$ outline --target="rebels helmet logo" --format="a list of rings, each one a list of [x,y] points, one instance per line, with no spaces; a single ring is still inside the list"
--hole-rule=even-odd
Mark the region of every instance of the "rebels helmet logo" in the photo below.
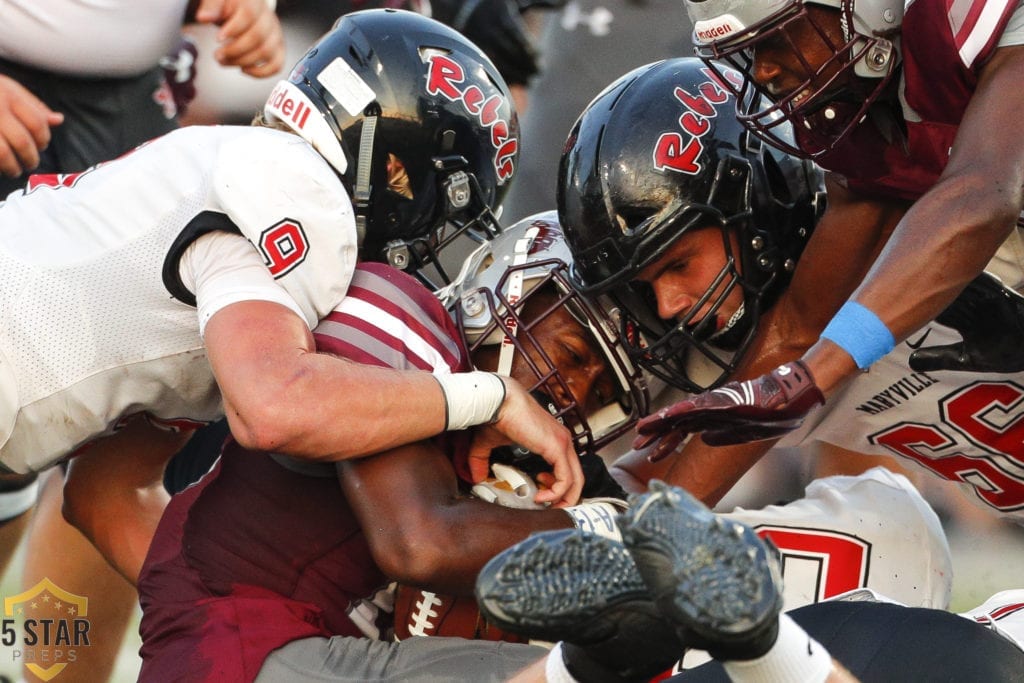
[[[460,86],[465,80],[465,71],[459,63],[446,55],[432,54],[427,59],[426,89],[430,95],[440,95],[453,102],[458,102],[485,127],[489,129],[491,143],[497,151],[494,160],[494,165],[499,183],[503,183],[514,174],[514,159],[518,149],[518,140],[512,133],[509,121],[501,116],[501,111],[506,102],[504,97],[497,94],[487,97],[477,85]]]
[[[703,138],[712,128],[711,120],[717,116],[716,106],[724,103],[730,99],[730,95],[713,72],[706,68],[701,70],[709,79],[698,85],[695,92],[690,92],[682,87],[675,87],[673,97],[683,106],[685,110],[677,121],[683,132],[673,131],[662,133],[656,142],[653,153],[654,168],[660,171],[670,171],[693,175],[700,173],[703,167],[698,161],[704,150]],[[741,78],[735,72],[729,71],[726,76],[731,80]]]

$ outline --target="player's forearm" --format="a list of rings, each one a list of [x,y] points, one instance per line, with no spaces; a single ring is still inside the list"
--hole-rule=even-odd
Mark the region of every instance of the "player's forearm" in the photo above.
[[[402,560],[391,565],[392,572],[386,572],[391,578],[436,592],[458,595],[472,595],[476,576],[488,561],[502,551],[538,531],[567,528],[572,526],[571,518],[564,511],[552,509],[536,510],[516,510],[469,498],[454,499],[447,510],[434,517],[430,524],[425,524],[407,534],[409,540]]]
[[[878,317],[876,322],[867,316],[868,327],[880,331],[885,344],[863,344],[855,338],[843,346],[853,355],[861,354],[859,365],[866,366],[894,340],[898,342],[939,314],[981,270],[1007,237],[1024,206],[1024,140],[1014,129],[1003,124],[1016,118],[1024,105],[1024,93],[1019,86],[1021,70],[1024,66],[1024,46],[1000,47],[982,68],[977,87],[967,107],[950,150],[950,158],[938,182],[916,202],[899,224],[852,299]],[[817,378],[823,374],[817,365],[812,368]]]
[[[711,447],[701,441],[700,436],[693,436],[680,452],[668,459],[672,465],[663,478],[667,483],[685,488],[706,505],[713,508],[750,468],[769,451],[776,441],[761,441],[732,446]]]
[[[311,460],[334,461],[368,455],[434,436],[445,429],[445,399],[437,381],[427,372],[404,371],[360,365],[324,355],[304,354],[299,369],[283,381],[275,383],[276,391],[263,402],[248,399],[243,406],[224,404],[235,439],[248,448],[286,453]]]
[[[671,466],[671,458],[663,459],[651,464],[647,457],[647,450],[631,450],[616,459],[608,470],[611,475],[628,493],[641,493],[647,491],[647,484],[650,480],[655,478],[664,480]]]
[[[883,251],[850,299],[877,316],[880,331],[893,343],[899,343],[939,315],[984,268],[1013,228],[1019,209],[1014,203],[1008,203],[1000,193],[982,190],[975,181],[948,181],[940,184],[914,206],[899,224]],[[856,373],[858,365],[865,367],[877,356],[883,355],[889,346],[864,345],[865,334],[847,338],[831,335],[832,339],[820,339],[805,356],[818,387],[827,395]]]
[[[537,530],[569,527],[572,523],[568,514],[557,509],[520,510],[484,502],[461,493],[451,461],[433,440],[405,446],[368,458],[350,460],[338,464],[339,484],[363,530],[375,561],[384,573],[395,580],[436,592],[452,594],[470,594],[476,574],[494,555]]]
[[[911,209],[897,227],[885,248],[851,298],[870,309],[884,321],[896,340],[900,341],[935,318],[986,265],[1013,229],[1020,210],[1018,201],[1008,201],[1004,194],[986,187],[981,178],[972,177],[964,179],[949,179],[940,183]],[[902,292],[910,295],[893,295]]]

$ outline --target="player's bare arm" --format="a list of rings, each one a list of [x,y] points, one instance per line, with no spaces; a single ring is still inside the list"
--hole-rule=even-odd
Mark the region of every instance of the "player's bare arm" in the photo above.
[[[419,442],[368,458],[339,463],[339,479],[349,503],[359,518],[375,559],[386,575],[403,583],[423,587],[436,592],[471,595],[477,573],[490,558],[536,531],[572,527],[570,516],[561,510],[517,510],[485,502],[461,493],[451,462],[437,446],[429,442]]]
[[[1013,228],[1024,204],[1024,142],[1008,123],[1014,121],[1024,103],[1024,94],[1018,84],[1024,71],[1024,46],[1001,47],[981,70],[981,78],[962,120],[947,165],[937,184],[919,199],[896,228],[888,244],[852,298],[878,314],[898,342],[939,314],[986,264]],[[807,356],[819,385],[827,393],[851,362],[832,342],[819,341]],[[915,291],[915,297],[892,296],[894,292]]]
[[[312,335],[300,317],[278,304],[251,300],[230,305],[211,317],[205,337],[209,358],[223,395],[226,413],[234,436],[246,448],[280,452],[311,459],[332,460],[371,454],[438,434],[445,426],[440,385],[428,374],[367,367],[316,352]],[[380,415],[402,415],[402,421],[380,420]]]
[[[85,452],[70,461],[64,486],[63,516],[90,540],[119,573],[135,586],[154,532],[169,497],[163,485],[164,464],[188,441],[191,431],[172,431],[156,427],[143,416],[136,416],[118,431],[91,444]],[[124,453],[132,453],[134,457],[126,458]]]
[[[436,379],[428,373],[393,370],[356,364],[316,352],[311,333],[299,317],[281,305],[263,301],[247,301],[233,304],[217,312],[208,323],[205,336],[208,355],[222,392],[226,414],[235,438],[248,449],[282,452],[313,460],[338,460],[377,453],[439,434],[445,427],[445,398]],[[556,482],[541,497],[548,502],[570,504],[578,499],[583,476],[568,433],[516,383],[509,380],[498,421],[488,432],[488,444],[518,443],[540,455],[553,465]],[[401,421],[381,420],[380,415],[402,415]],[[479,468],[473,471],[480,479],[487,474]]]

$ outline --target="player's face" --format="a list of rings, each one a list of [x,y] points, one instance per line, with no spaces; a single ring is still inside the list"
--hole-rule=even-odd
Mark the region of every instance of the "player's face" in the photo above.
[[[666,252],[663,256],[641,271],[636,280],[649,284],[657,300],[659,318],[666,320],[681,319],[691,313],[725,267],[728,259],[721,229],[717,227],[708,227],[685,232]],[[741,287],[734,287],[716,313],[715,331],[721,331],[744,302]],[[716,299],[727,286],[724,281],[699,309],[690,322],[691,327],[702,321]],[[733,244],[734,254],[737,247]]]
[[[572,393],[571,397],[564,396],[564,391],[557,381],[548,382],[539,390],[565,405],[573,401],[582,406],[588,414],[615,399],[615,382],[607,361],[590,332],[563,305],[550,309],[557,298],[552,294],[541,292],[530,298],[521,316],[524,321],[538,320],[531,328],[532,336],[550,361],[550,365],[531,345],[526,344],[526,354],[543,374],[547,374],[556,369]],[[516,352],[513,357],[511,376],[526,387],[535,385],[539,378],[522,352]],[[497,367],[497,347],[493,345],[482,348],[474,359],[477,367],[492,368]]]
[[[835,53],[835,47],[844,44],[840,27],[838,10],[816,6],[808,6],[806,15],[793,20],[782,29],[767,34],[755,44],[751,77],[760,84],[775,98],[782,98],[803,86],[807,91],[793,100],[794,106],[818,89],[825,87],[829,79],[834,76],[841,66],[837,61],[822,73],[815,75]]]

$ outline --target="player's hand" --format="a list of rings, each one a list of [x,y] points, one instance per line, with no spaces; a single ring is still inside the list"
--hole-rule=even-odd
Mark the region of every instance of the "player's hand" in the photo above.
[[[284,63],[285,53],[282,27],[277,16],[265,0],[200,0],[195,16],[196,23],[216,24],[220,29],[217,34],[219,46],[213,55],[220,65],[239,67],[243,72],[251,76],[263,78],[278,74]]]
[[[909,360],[910,368],[917,372],[944,370],[1006,373],[1024,371],[1024,297],[1003,286],[997,277],[983,272],[970,283],[954,302],[937,317],[936,321],[959,332],[963,341],[949,345],[920,348],[911,354]]]
[[[11,78],[0,75],[0,173],[9,177],[16,177],[34,169],[40,164],[40,152],[49,145],[51,137],[51,127],[59,125],[63,122],[63,114],[55,112],[19,83]]]
[[[528,84],[531,77],[539,72],[538,53],[528,28],[520,15],[521,7],[513,0],[431,0],[432,17],[460,32],[481,48],[494,63],[498,70],[509,85]]]
[[[637,426],[638,435],[632,447],[640,450],[658,442],[648,456],[652,463],[675,451],[689,433],[702,432],[703,441],[712,446],[729,445],[779,437],[799,427],[812,408],[824,403],[824,397],[805,364],[799,360],[784,364],[766,375],[750,380],[728,383],[716,389],[699,394],[661,410],[641,420]]]
[[[549,503],[557,507],[573,506],[580,498],[584,479],[578,457],[574,450],[570,433],[518,383],[503,376],[506,387],[506,396],[498,414],[498,420],[490,425],[476,427],[469,453],[469,466],[474,482],[482,481],[488,476],[491,451],[499,446],[516,444],[544,458],[552,467],[553,481],[545,482],[548,486],[537,493],[535,500],[540,503]]]

